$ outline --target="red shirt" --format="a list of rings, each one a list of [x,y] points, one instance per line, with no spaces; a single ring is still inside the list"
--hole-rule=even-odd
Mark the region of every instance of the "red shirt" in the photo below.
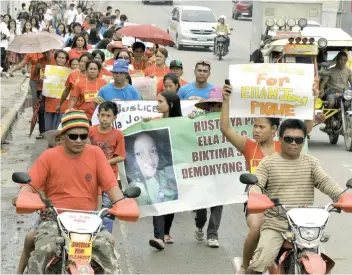
[[[157,94],[161,94],[160,93],[165,91],[165,89],[163,79],[160,79],[158,83],[157,84]],[[179,83],[180,87],[185,85],[189,83],[188,82],[182,79],[181,79]]]
[[[88,51],[87,49],[83,49],[80,51],[76,48],[74,48],[68,51],[69,57],[70,60],[74,58],[78,58],[79,59],[83,53],[87,52]]]

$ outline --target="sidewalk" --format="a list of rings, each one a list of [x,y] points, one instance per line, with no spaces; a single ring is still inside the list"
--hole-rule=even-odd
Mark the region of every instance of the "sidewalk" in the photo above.
[[[1,143],[3,143],[12,125],[16,119],[19,111],[22,107],[26,100],[29,90],[29,78],[25,78],[20,72],[16,72],[14,77],[9,77],[7,80],[5,77],[1,77],[1,96],[0,100],[1,104]]]

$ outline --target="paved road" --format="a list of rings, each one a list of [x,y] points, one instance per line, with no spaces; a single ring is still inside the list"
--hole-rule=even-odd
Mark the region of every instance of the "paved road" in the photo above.
[[[148,242],[153,232],[151,218],[143,218],[137,224],[115,223],[115,233],[117,240],[117,247],[121,255],[124,273],[164,274],[169,273],[175,274],[204,273],[228,274],[233,273],[230,258],[241,255],[243,239],[247,231],[241,205],[231,205],[225,207],[219,233],[220,249],[209,249],[205,243],[199,243],[193,238],[194,226],[194,212],[176,214],[171,234],[175,240],[174,245],[168,245],[164,251],[158,252],[149,247]],[[1,201],[2,273],[14,273],[22,246],[24,235],[29,229],[33,221],[32,216],[17,216],[9,201],[17,192],[17,186],[11,182],[11,175],[13,171],[26,170],[37,157],[45,148],[45,142],[28,139],[29,121],[31,114],[31,109],[27,107],[21,115],[12,132],[12,139],[9,144],[4,146],[5,151],[2,155],[2,188]],[[228,65],[248,61],[251,21],[235,21],[228,19],[235,31],[231,38],[232,42],[230,56],[225,57],[224,61],[216,61],[214,56],[210,52],[189,50],[179,52],[170,48],[170,55],[183,61],[185,65],[185,79],[191,81],[193,73],[193,66],[197,60],[206,59],[213,62],[211,82],[221,85],[228,74]],[[344,150],[342,140],[335,146],[329,145],[326,136],[317,129],[314,133],[309,145],[310,152],[319,159],[324,169],[337,181],[342,185],[352,176],[352,154]],[[334,258],[337,264],[333,274],[344,274],[351,273],[352,267],[352,242],[350,236],[352,229],[352,218],[346,214],[340,215],[332,215],[327,231],[332,234],[332,239],[325,247],[329,255]],[[140,2],[121,2],[113,8],[118,8],[129,17],[131,22],[142,23],[151,23],[162,27],[166,25],[171,7],[158,5],[143,6]],[[210,2],[206,1],[201,4],[211,7],[216,15],[226,14],[230,18],[231,2]],[[317,192],[317,203],[322,204],[328,202],[328,198]],[[186,3],[200,5],[200,2],[191,2]]]

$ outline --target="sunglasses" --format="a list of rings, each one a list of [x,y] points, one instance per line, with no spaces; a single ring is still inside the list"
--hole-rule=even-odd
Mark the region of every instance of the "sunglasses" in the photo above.
[[[285,143],[290,144],[292,144],[294,142],[298,145],[303,144],[304,140],[304,138],[303,137],[299,137],[285,136],[283,139]]]
[[[74,140],[74,141],[78,139],[79,138],[82,140],[86,140],[88,138],[88,134],[66,134],[69,138],[70,140]]]

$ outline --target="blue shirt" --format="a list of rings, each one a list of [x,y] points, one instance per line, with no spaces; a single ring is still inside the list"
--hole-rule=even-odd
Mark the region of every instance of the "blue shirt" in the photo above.
[[[122,89],[118,89],[112,84],[114,83],[109,83],[101,88],[98,94],[98,96],[103,98],[106,101],[110,101],[115,99],[122,100],[141,100],[141,97],[137,89],[129,84],[124,88]]]
[[[178,92],[180,99],[188,99],[188,98],[193,96],[200,97],[204,99],[208,99],[209,98],[210,90],[215,87],[213,85],[208,83],[206,87],[204,88],[200,88],[196,87],[194,82],[192,82],[181,87]]]

